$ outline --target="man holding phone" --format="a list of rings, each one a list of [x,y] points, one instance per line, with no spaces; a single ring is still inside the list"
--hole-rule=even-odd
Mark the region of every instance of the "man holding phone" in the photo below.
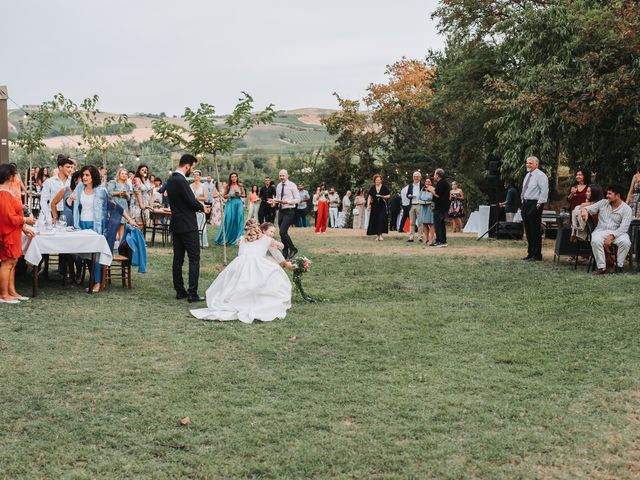
[[[414,242],[414,235],[418,228],[417,225],[417,220],[420,213],[422,202],[420,199],[420,192],[422,189],[422,177],[421,172],[415,171],[413,174],[413,183],[408,185],[407,193],[407,197],[410,203],[409,212],[410,226],[408,242]]]

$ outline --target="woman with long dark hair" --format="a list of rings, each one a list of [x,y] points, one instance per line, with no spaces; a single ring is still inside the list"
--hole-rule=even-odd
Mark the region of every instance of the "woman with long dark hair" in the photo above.
[[[108,218],[108,202],[111,198],[106,188],[101,185],[101,177],[97,168],[93,166],[85,166],[80,170],[81,178],[81,182],[74,190],[70,198],[73,198],[73,215],[74,227],[83,230],[92,230],[101,235],[105,234],[105,228]],[[89,290],[94,293],[100,291],[101,283],[102,266],[97,264],[94,269],[93,285]],[[132,227],[136,225],[134,219],[129,216],[126,211],[123,215]]]
[[[229,176],[228,182],[224,190],[223,196],[227,202],[224,208],[224,237],[223,234],[223,228],[220,228],[216,239],[216,243],[221,245],[226,241],[227,244],[236,244],[238,240],[242,235],[244,230],[244,207],[243,200],[246,196],[246,192],[243,185],[240,183],[237,172],[232,172]]]
[[[317,190],[313,200],[317,207],[315,230],[316,233],[326,233],[328,219],[329,205],[329,195],[324,183],[321,183]]]
[[[578,168],[575,173],[575,182],[572,186],[568,195],[567,198],[570,203],[569,208],[569,212],[573,212],[576,206],[578,206],[587,201],[587,191],[590,181],[590,176],[584,169]]]
[[[48,172],[48,168],[46,167],[42,167],[38,172],[36,175],[35,184],[36,182],[36,191],[39,193],[42,189],[42,187],[44,183],[49,177]]]
[[[147,165],[143,164],[138,167],[132,182],[133,192],[130,211],[133,218],[142,226],[145,222],[145,211],[150,207],[151,203],[150,194],[151,196],[152,185],[149,179],[149,169]]]

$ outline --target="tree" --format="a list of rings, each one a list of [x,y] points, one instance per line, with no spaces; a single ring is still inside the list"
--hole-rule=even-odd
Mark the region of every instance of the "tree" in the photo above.
[[[272,103],[259,113],[252,113],[253,105],[253,98],[248,94],[242,91],[242,95],[232,113],[221,122],[215,117],[215,107],[204,102],[195,110],[187,107],[183,116],[187,126],[170,123],[165,119],[153,120],[152,125],[154,132],[153,139],[163,141],[169,144],[180,147],[197,156],[212,155],[216,177],[219,185],[220,178],[217,155],[231,153],[237,146],[237,141],[243,138],[250,129],[259,124],[266,124],[272,122],[275,115]],[[224,261],[227,265],[226,246],[226,239],[224,225],[224,210],[222,224]]]
[[[525,0],[514,2],[503,0],[444,0],[434,15],[440,20],[440,30],[448,35],[445,52],[436,56],[439,77],[446,65],[458,70],[482,51],[488,60],[478,71],[483,72],[482,82],[469,83],[466,91],[455,88],[462,77],[438,78],[432,105],[440,105],[440,110],[453,112],[466,126],[474,116],[483,129],[465,129],[468,143],[485,146],[489,156],[502,161],[502,176],[512,179],[522,177],[525,157],[530,154],[538,155],[557,186],[559,166],[584,167],[597,174],[599,183],[619,178],[627,174],[640,155],[640,70],[637,66],[640,50],[640,5],[636,2],[618,0],[613,2],[549,0]],[[443,127],[461,131],[446,115]],[[461,102],[445,93],[456,90],[466,108],[460,108]],[[461,47],[471,55],[459,56]],[[476,100],[475,104],[466,103],[467,98]],[[452,143],[447,139],[443,144],[450,147]]]
[[[28,188],[29,195],[32,195],[32,185],[30,179],[31,173],[33,166],[33,154],[46,147],[43,140],[50,132],[53,125],[53,113],[51,107],[48,103],[42,103],[37,110],[26,114],[26,120],[18,120],[19,130],[15,143],[27,154],[29,159]]]
[[[499,130],[499,152],[504,158],[503,169],[514,170],[522,166],[522,157],[535,153],[547,164],[554,180],[561,164],[566,163],[573,167],[583,166],[597,174],[600,182],[618,179],[629,171],[631,161],[638,158],[640,123],[640,74],[636,60],[640,54],[640,6],[635,2],[588,2],[584,5],[573,2],[560,2],[543,9],[531,9],[521,12],[517,19],[519,35],[507,38],[500,46],[501,55],[508,60],[500,73],[490,78],[487,84],[491,91],[489,103],[499,114],[493,125]]]
[[[379,129],[373,124],[369,115],[360,111],[360,101],[341,98],[338,94],[334,93],[341,110],[321,120],[330,135],[336,136],[335,147],[326,154],[324,169],[325,180],[332,179],[336,188],[345,190],[361,184],[366,179],[370,179],[376,170],[377,156],[381,146],[382,135]]]
[[[118,148],[123,133],[133,125],[128,121],[127,115],[108,115],[101,112],[98,108],[99,99],[98,94],[85,99],[79,105],[58,93],[50,104],[52,109],[57,109],[72,119],[76,122],[76,128],[80,135],[84,144],[88,147],[88,155],[96,152],[100,155],[103,167],[107,169],[107,156],[109,151]]]

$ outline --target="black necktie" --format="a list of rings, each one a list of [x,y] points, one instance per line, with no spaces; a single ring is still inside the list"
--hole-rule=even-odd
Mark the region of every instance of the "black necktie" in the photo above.
[[[284,182],[280,184],[282,185],[282,186],[280,194],[280,200],[284,199],[283,198],[285,183]]]

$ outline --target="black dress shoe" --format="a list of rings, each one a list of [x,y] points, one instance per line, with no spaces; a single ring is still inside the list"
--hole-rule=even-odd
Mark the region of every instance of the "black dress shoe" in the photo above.
[[[288,257],[289,259],[295,257],[297,255],[298,251],[298,249],[294,248],[289,252],[289,256]]]
[[[538,261],[543,261],[542,256],[534,256],[530,258],[529,261],[535,262]]]
[[[186,300],[190,303],[202,302],[206,301],[206,298],[198,296],[189,296]]]
[[[183,299],[187,298],[188,296],[187,292],[178,292],[176,295],[176,299],[180,300]]]
[[[528,261],[532,259],[533,257],[529,255],[521,259],[524,261]]]

